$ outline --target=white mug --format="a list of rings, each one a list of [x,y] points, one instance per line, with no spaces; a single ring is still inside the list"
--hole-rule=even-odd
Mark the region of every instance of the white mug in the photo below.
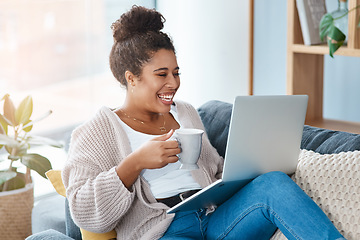
[[[180,169],[190,169],[190,170],[199,168],[197,164],[198,160],[200,156],[202,143],[202,136],[204,132],[203,130],[199,129],[186,128],[183,128],[175,130],[175,138],[178,142],[180,150],[181,148],[181,153],[178,154],[179,160],[181,164]]]

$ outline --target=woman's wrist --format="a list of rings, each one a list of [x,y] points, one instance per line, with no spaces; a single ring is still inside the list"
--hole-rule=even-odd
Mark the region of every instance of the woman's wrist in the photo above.
[[[115,170],[118,176],[125,186],[129,189],[131,186],[136,180],[140,174],[142,170],[141,166],[137,160],[138,159],[135,152],[133,152],[121,161],[117,167],[116,166]]]

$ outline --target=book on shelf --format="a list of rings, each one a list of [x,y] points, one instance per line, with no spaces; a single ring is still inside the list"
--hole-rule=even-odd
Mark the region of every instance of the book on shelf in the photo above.
[[[303,39],[305,45],[311,45],[323,43],[320,39],[319,32],[319,26],[322,16],[326,14],[326,9],[325,0],[296,0],[296,3],[300,22]]]

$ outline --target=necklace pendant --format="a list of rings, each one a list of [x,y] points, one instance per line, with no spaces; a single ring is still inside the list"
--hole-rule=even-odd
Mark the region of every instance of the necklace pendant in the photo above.
[[[160,127],[160,131],[162,132],[166,132],[166,128],[164,127]]]

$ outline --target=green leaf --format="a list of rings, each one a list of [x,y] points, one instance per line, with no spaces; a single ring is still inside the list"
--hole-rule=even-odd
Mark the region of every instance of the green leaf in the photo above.
[[[8,127],[9,123],[6,119],[1,113],[0,116],[0,124],[3,128],[5,132],[6,135],[8,131]]]
[[[0,114],[0,122],[4,127],[6,124],[6,129],[8,125],[12,125],[11,121],[7,119],[4,115]]]
[[[325,36],[329,34],[328,33],[330,30],[333,25],[334,27],[334,20],[330,13],[326,13],[322,18],[319,25],[319,32],[321,41],[323,41]]]
[[[0,134],[2,134],[6,135],[5,129],[3,127],[1,123],[0,126]]]
[[[15,177],[16,177],[17,173],[16,175],[16,172],[6,171],[8,172],[0,172],[0,185],[1,185],[5,182]],[[2,189],[1,187],[0,189]]]
[[[25,182],[23,178],[18,175],[17,176],[11,179],[6,183],[8,184],[6,190],[7,191],[14,190],[24,188],[25,186]],[[0,189],[3,189],[3,186],[1,186]]]
[[[333,55],[343,44],[346,37],[337,27],[333,26],[332,26],[329,31],[328,36],[328,40],[327,40],[329,48],[329,53],[332,58],[333,56]]]
[[[0,134],[6,135],[6,132],[2,124],[1,123],[0,121]],[[2,143],[1,145],[0,143],[0,150],[3,146]]]
[[[23,129],[25,132],[30,132],[32,130],[33,126],[33,122],[30,120],[24,124]]]
[[[17,124],[15,117],[15,113],[16,109],[12,101],[9,96],[5,96],[4,107],[4,117],[8,120],[9,120],[12,126],[16,126]]]
[[[24,124],[28,122],[32,114],[33,110],[33,101],[31,96],[28,96],[22,100],[15,112],[15,119],[18,124]]]
[[[21,163],[28,167],[29,168],[35,171],[40,175],[46,179],[46,177],[45,172],[46,172],[52,169],[51,163],[50,162],[47,158],[42,156],[38,154],[24,154],[21,159]]]

